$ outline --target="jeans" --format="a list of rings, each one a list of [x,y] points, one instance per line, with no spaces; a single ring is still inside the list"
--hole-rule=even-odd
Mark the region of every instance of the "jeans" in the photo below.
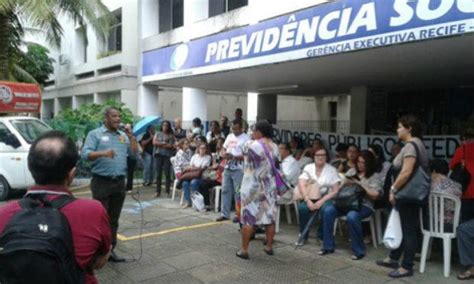
[[[457,242],[460,261],[463,266],[471,267],[474,266],[474,219],[464,223],[460,224],[457,229]]]
[[[171,165],[170,156],[156,155],[155,157],[156,161],[157,175],[157,190],[156,188],[157,193],[161,193],[162,175],[164,171],[166,183],[166,192],[170,194],[171,182]]]
[[[405,204],[407,203],[398,205],[401,223],[403,240],[399,248],[390,252],[390,258],[395,261],[399,261],[403,253],[403,260],[401,265],[404,269],[411,270],[413,269],[415,255],[417,251],[418,247],[418,234],[420,230],[420,222],[419,214],[420,206],[416,204]]]
[[[233,170],[225,169],[223,174],[222,195],[222,209],[221,213],[224,218],[230,218],[230,213],[232,202],[233,195],[237,204],[240,200],[240,187],[242,182],[243,176],[243,170]],[[238,207],[236,203],[236,212],[237,212],[239,205]],[[239,216],[240,214],[235,213]]]
[[[155,175],[154,168],[154,158],[151,154],[144,152],[143,157],[143,167],[144,174],[143,172],[144,178],[144,183],[153,183],[154,179],[154,173]]]
[[[365,245],[363,241],[363,235],[362,220],[368,217],[373,214],[373,210],[367,206],[363,206],[359,211],[350,210],[346,215],[347,222],[350,229],[351,247],[354,255],[357,256],[365,255],[366,249]],[[323,250],[335,250],[335,243],[333,231],[334,231],[334,225],[336,218],[344,215],[344,213],[338,211],[332,203],[324,208],[323,219],[324,228],[323,233]]]
[[[310,211],[308,207],[307,206],[306,202],[302,201],[301,201],[298,206],[299,220],[300,218],[299,227],[299,233],[302,233],[314,211]],[[319,219],[320,220],[320,224],[318,228],[317,237],[317,238],[322,239],[323,237],[323,217],[322,219],[324,208],[330,204],[332,204],[332,201],[326,201],[320,209],[318,213],[315,213],[319,215],[314,219],[313,223],[310,227]],[[307,230],[309,231],[305,234],[304,239],[306,240],[308,239],[310,230]]]
[[[117,232],[119,224],[119,220],[121,213],[126,194],[125,193],[125,179],[123,178],[116,180],[107,180],[97,176],[93,176],[91,181],[91,185],[92,197],[103,205],[107,212],[109,217],[109,223],[111,228],[112,238],[112,246],[115,247],[117,240]]]
[[[198,178],[200,179],[194,179],[190,181],[183,181],[182,186],[183,191],[184,195],[184,200],[190,205],[192,204],[191,197],[191,191],[194,192],[198,192],[202,181],[202,179]]]

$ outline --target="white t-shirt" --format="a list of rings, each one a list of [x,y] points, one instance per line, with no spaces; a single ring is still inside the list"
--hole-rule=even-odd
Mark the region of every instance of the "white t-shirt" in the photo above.
[[[284,159],[281,163],[281,169],[285,177],[288,181],[289,183],[293,185],[297,185],[299,176],[301,171],[297,161],[296,160],[292,155],[290,155]]]
[[[250,140],[249,136],[245,133],[243,133],[238,136],[236,136],[232,133],[230,134],[229,134],[225,141],[223,146],[228,154],[230,154],[234,156],[242,156],[245,143]],[[243,168],[243,161],[230,160],[226,162],[226,164],[225,168],[227,169],[234,170],[242,170]]]
[[[198,154],[196,154],[191,158],[190,165],[190,166],[194,167],[205,168],[210,166],[211,162],[211,156],[209,155],[202,156]]]
[[[310,164],[306,165],[302,173],[299,178],[300,179],[309,180],[307,179],[315,180],[320,187],[323,195],[328,192],[324,192],[324,189],[329,189],[335,184],[341,181],[341,179],[336,168],[326,163],[323,168],[319,177],[316,174],[316,167],[314,162]]]

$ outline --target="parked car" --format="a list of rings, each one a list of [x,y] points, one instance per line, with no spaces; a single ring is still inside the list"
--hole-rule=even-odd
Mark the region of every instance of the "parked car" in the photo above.
[[[52,129],[47,124],[36,118],[28,117],[9,116],[5,117],[0,117],[0,200],[5,200],[13,190],[25,189],[35,183],[28,169],[27,158],[29,149],[34,140],[41,134]]]

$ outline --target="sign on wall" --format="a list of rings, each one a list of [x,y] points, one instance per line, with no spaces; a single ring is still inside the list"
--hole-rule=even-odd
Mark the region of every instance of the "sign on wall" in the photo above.
[[[401,0],[343,0],[320,5],[248,26],[224,32],[176,45],[149,51],[143,53],[143,80],[148,81],[195,75],[272,63],[322,56],[397,44],[464,34],[474,32],[474,8],[471,0],[419,0],[415,1]]]
[[[362,149],[367,149],[369,145],[374,144],[381,145],[384,150],[386,158],[390,156],[391,147],[399,140],[397,136],[379,135],[368,135],[346,134],[316,132],[309,130],[290,130],[276,127],[274,129],[274,136],[275,140],[285,143],[289,143],[294,135],[298,137],[308,145],[310,145],[316,139],[322,140],[324,144],[331,152],[335,152],[335,149],[339,143],[343,143],[348,144],[353,143],[357,145]],[[460,144],[460,137],[455,135],[432,135],[428,136],[424,136],[423,141],[431,159],[449,159],[453,157],[455,150]]]
[[[33,84],[18,83],[10,82],[6,82],[0,81],[0,112],[7,113],[30,112],[40,112],[41,102],[41,93],[40,89],[37,85]]]

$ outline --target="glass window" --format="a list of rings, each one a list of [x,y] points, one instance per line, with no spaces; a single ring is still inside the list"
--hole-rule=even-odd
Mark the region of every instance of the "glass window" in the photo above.
[[[115,21],[112,26],[111,26],[109,35],[107,41],[107,51],[121,51],[122,49],[122,10],[120,9],[118,10],[113,12],[113,13],[115,17]]]
[[[248,0],[209,0],[209,17],[212,17],[229,11],[243,7],[248,5]]]
[[[41,121],[28,119],[24,119],[20,120],[21,119],[17,120],[12,120],[11,122],[14,127],[20,134],[25,140],[27,143],[32,144],[34,140],[40,136],[43,133],[51,130],[51,128]]]
[[[170,31],[172,29],[177,28],[183,26],[184,22],[184,5],[183,0],[159,0],[159,33]]]
[[[11,151],[20,146],[21,146],[21,144],[18,140],[11,132],[3,123],[0,123],[0,152],[2,152]]]

